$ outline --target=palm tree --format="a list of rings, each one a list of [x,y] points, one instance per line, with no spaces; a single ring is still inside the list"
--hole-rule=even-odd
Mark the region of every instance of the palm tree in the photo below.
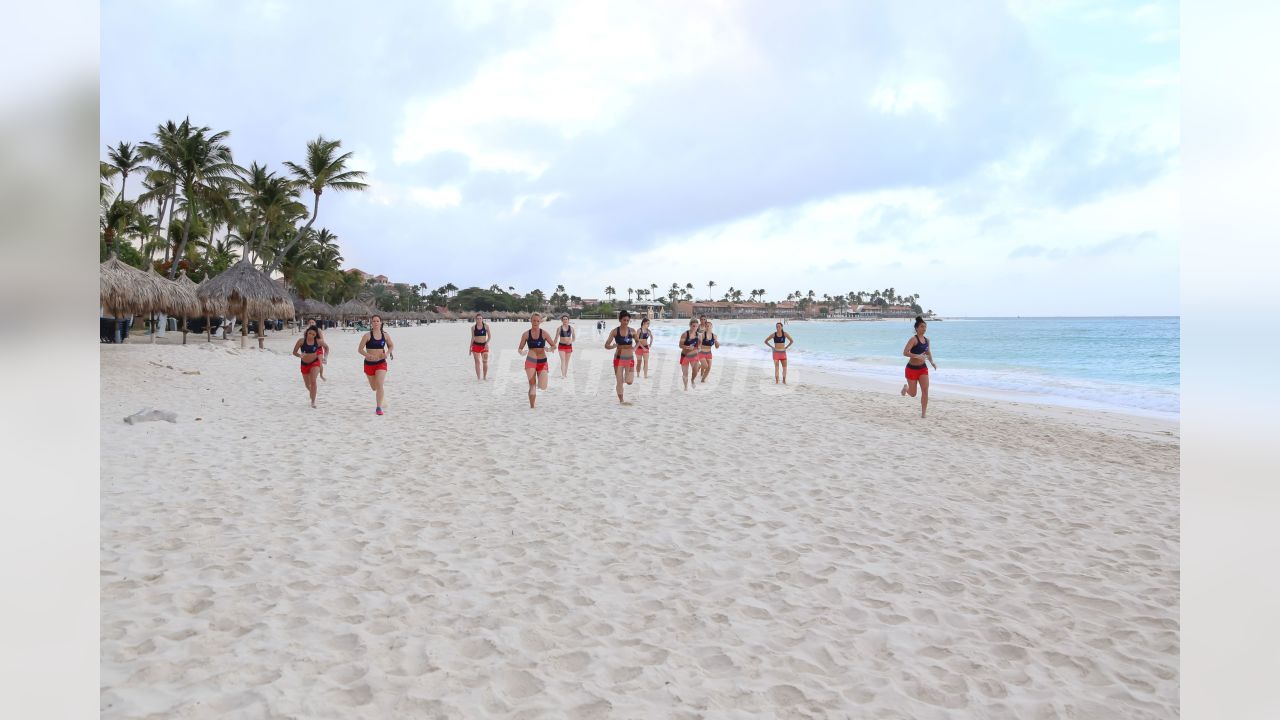
[[[713,302],[714,298],[712,292],[712,288],[716,285],[715,281],[708,281],[708,285],[709,291],[708,300]]]
[[[269,275],[276,270],[281,259],[298,242],[304,231],[310,228],[318,216],[318,203],[321,195],[326,188],[338,191],[363,191],[369,186],[361,181],[366,175],[365,171],[347,170],[346,163],[354,153],[337,154],[342,142],[335,140],[327,140],[321,135],[315,140],[308,143],[305,164],[301,165],[286,161],[285,166],[293,173],[298,184],[311,190],[314,195],[313,209],[306,224],[299,229],[266,271]]]
[[[174,128],[160,128],[157,133],[157,142],[145,142],[141,144],[141,154],[172,175],[175,188],[181,191],[185,207],[182,237],[174,255],[175,261],[169,269],[170,280],[176,275],[179,260],[183,259],[193,223],[197,212],[199,198],[210,189],[228,183],[235,168],[230,148],[222,142],[230,135],[228,131],[213,132],[207,127],[194,127],[187,118]]]
[[[115,148],[108,147],[108,156],[112,166],[118,170],[122,178],[122,184],[119,197],[125,199],[125,188],[129,174],[144,167],[144,159],[138,149],[130,143],[121,141]]]
[[[108,163],[100,161],[100,210],[105,212],[114,196],[114,189],[108,180],[119,172],[114,166]]]
[[[611,302],[616,293],[615,288],[610,285],[605,288],[604,292]]]
[[[629,302],[630,304],[633,293],[635,292],[634,289],[629,287],[628,289],[627,287],[628,299],[628,304]]]

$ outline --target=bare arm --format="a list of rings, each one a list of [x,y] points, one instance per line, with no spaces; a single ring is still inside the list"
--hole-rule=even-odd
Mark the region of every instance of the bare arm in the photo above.
[[[390,337],[384,331],[384,339],[386,343],[388,359],[394,360],[394,343]]]
[[[923,360],[922,356],[911,353],[911,349],[915,342],[913,335],[913,338],[908,340],[903,350],[902,354],[909,358]]]
[[[291,354],[297,357],[301,357],[300,348],[303,341],[300,337],[296,342]]]
[[[525,331],[521,336],[520,341],[518,347],[518,352],[523,356],[526,352],[526,345],[529,335],[529,331]]]
[[[609,333],[608,338],[604,346],[606,350],[607,349],[613,349],[615,346],[615,338],[617,331],[615,330]]]
[[[925,356],[927,356],[928,360],[935,370],[937,369],[936,363],[934,361],[932,357],[931,350],[931,343],[925,352]]]
[[[367,351],[365,345],[367,340],[370,336],[369,332],[361,335],[358,345],[358,350],[359,354],[367,358]]]

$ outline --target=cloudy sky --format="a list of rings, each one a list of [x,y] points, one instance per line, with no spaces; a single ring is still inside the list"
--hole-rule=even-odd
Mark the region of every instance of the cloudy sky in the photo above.
[[[227,131],[239,164],[301,161],[306,141],[324,133],[356,153],[353,166],[371,173],[368,193],[323,196],[317,223],[336,233],[348,265],[407,282],[551,289],[558,283],[585,297],[601,296],[604,288],[693,285],[766,289],[771,300],[796,290],[832,293],[888,287],[921,294],[924,306],[951,315],[1178,314],[1179,114],[1178,5],[1084,0],[1012,0],[1008,2],[562,2],[248,2],[103,0],[101,13],[101,128],[103,144],[145,139],[164,120],[182,118]]]

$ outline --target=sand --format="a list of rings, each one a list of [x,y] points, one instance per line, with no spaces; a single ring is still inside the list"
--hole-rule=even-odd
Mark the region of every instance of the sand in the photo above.
[[[694,392],[681,390],[673,341],[655,353],[650,377],[628,388],[631,406],[618,405],[603,343],[585,321],[568,382],[554,374],[535,411],[528,409],[516,341],[525,324],[495,323],[491,380],[476,382],[462,323],[390,330],[398,348],[388,379],[388,414],[378,418],[355,349],[358,336],[330,331],[334,353],[314,411],[309,406],[288,332],[271,337],[264,351],[193,336],[188,344],[102,346],[101,697],[103,717],[796,718],[1165,718],[1178,716],[1178,437],[1176,423],[959,397],[938,386],[928,420],[891,388],[793,370],[789,387],[776,387],[767,364],[721,364]],[[123,423],[143,408],[176,411],[178,422]]]

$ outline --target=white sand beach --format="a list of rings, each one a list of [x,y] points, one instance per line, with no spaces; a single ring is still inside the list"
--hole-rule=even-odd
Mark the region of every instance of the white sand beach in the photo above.
[[[549,388],[530,411],[516,345],[525,324],[495,322],[491,379],[476,382],[463,323],[389,330],[397,349],[387,380],[388,415],[376,417],[353,334],[330,330],[331,358],[316,410],[310,409],[288,332],[271,336],[266,351],[191,335],[188,346],[134,342],[101,348],[101,709],[105,718],[296,717],[371,718],[1168,718],[1179,716],[1179,427],[1159,420],[960,397],[937,380],[928,420],[893,388],[793,369],[789,387],[777,387],[767,364],[718,364],[707,385],[683,392],[673,342],[655,351],[651,377],[628,388],[630,407],[615,401],[609,357],[586,320],[568,380],[562,382],[555,359]],[[146,407],[174,411],[178,422],[123,423],[122,418]]]

